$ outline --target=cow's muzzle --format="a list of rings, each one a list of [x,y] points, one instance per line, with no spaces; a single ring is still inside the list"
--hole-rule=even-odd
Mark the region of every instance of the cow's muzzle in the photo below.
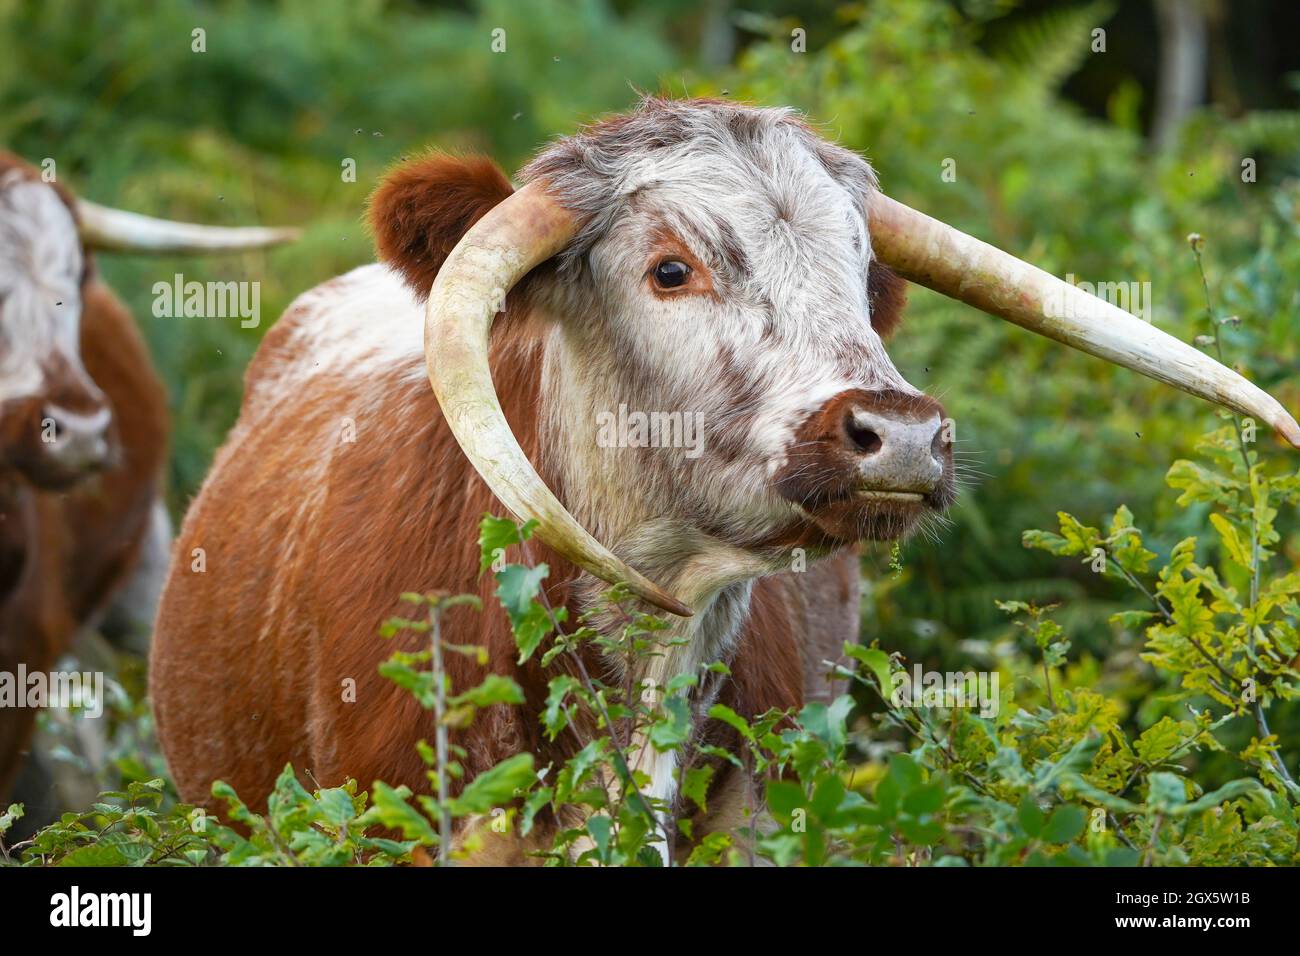
[[[108,467],[112,454],[110,435],[113,417],[108,407],[103,404],[84,412],[48,403],[42,410],[42,443],[47,464],[53,471],[67,476],[70,482]]]
[[[906,532],[925,509],[942,510],[955,499],[952,459],[951,425],[938,402],[925,395],[895,391],[850,390],[831,398],[800,426],[775,481],[777,492],[798,507],[832,539],[842,541],[896,537]]]
[[[58,388],[46,389],[43,394],[9,402],[0,411],[0,465],[15,468],[34,486],[47,490],[65,490],[91,475],[116,465],[119,451],[111,406],[104,394],[88,377],[67,365],[59,365]]]

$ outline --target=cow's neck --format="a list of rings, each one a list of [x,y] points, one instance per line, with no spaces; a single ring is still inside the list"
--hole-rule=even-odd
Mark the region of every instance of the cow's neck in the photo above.
[[[578,522],[627,563],[696,611],[690,619],[674,619],[673,635],[690,641],[657,661],[668,669],[667,679],[711,661],[728,659],[748,608],[752,579],[773,569],[767,559],[728,544],[673,515],[670,486],[659,469],[672,468],[666,449],[598,446],[599,415],[613,411],[628,400],[614,392],[609,376],[580,355],[558,327],[546,338],[541,378],[539,426],[545,437],[538,450],[540,472]],[[586,607],[594,606],[605,585],[585,573],[576,582],[575,595]],[[619,626],[616,614],[599,626],[613,633]]]
[[[662,652],[636,661],[633,682],[660,689],[680,675],[693,672],[702,679],[692,694],[693,712],[698,719],[708,710],[717,694],[718,681],[705,679],[702,667],[715,661],[730,662],[749,611],[754,578],[773,570],[769,560],[730,545],[673,516],[664,503],[655,501],[656,480],[645,459],[646,449],[597,447],[597,414],[618,407],[619,398],[603,392],[600,374],[584,375],[579,360],[556,333],[547,341],[541,384],[541,427],[546,439],[540,443],[540,472],[578,522],[629,564],[691,607],[695,615],[686,619],[671,617],[672,630],[659,636],[665,643]],[[651,777],[650,795],[673,803],[675,753],[660,754],[642,741],[636,752],[636,765]],[[606,585],[585,572],[575,579],[572,596],[581,609],[596,607]],[[611,610],[596,615],[593,625],[610,637],[615,637],[627,621]],[[609,660],[612,670],[625,667],[626,659]]]

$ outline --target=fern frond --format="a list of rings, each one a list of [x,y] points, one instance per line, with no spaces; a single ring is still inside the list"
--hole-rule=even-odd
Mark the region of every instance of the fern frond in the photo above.
[[[992,51],[993,57],[1005,67],[1047,91],[1054,90],[1079,68],[1091,51],[1092,31],[1105,23],[1116,12],[1112,0],[1096,0],[1080,6],[1052,9],[1026,20],[1010,25]]]

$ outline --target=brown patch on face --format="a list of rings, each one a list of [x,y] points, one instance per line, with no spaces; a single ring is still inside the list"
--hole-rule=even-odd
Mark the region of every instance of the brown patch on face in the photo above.
[[[716,384],[721,393],[726,396],[725,415],[708,431],[707,446],[712,455],[727,464],[733,464],[748,453],[748,436],[757,412],[763,393],[762,383],[746,373],[744,366],[739,362],[731,348],[723,346],[718,353]]]
[[[869,266],[868,279],[868,297],[872,327],[882,339],[887,339],[897,330],[902,320],[902,312],[907,300],[907,282],[881,262],[874,262]]]
[[[715,288],[711,270],[696,256],[679,236],[666,226],[660,225],[652,232],[650,239],[651,252],[644,276],[649,291],[658,298],[668,300],[679,296],[702,295],[716,301],[720,298]],[[674,261],[684,263],[690,270],[685,282],[679,286],[665,287],[657,283],[655,273],[660,264]]]

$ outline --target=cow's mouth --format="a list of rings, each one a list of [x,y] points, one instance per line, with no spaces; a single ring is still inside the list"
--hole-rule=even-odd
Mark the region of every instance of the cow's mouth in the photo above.
[[[928,507],[937,510],[945,510],[952,502],[952,493],[949,481],[943,481],[933,490],[894,489],[824,486],[804,491],[783,489],[783,496],[811,520],[817,521],[817,516],[825,512],[837,510],[895,505]]]
[[[65,492],[93,478],[113,465],[114,455],[106,455],[103,459],[92,462],[82,462],[66,463],[50,456],[34,455],[22,455],[9,461],[26,480],[37,489],[50,492]]]
[[[866,501],[886,501],[920,503],[924,501],[926,496],[919,492],[870,489],[865,489],[855,493],[854,497]]]
[[[952,491],[945,482],[932,492],[888,489],[819,488],[816,493],[785,498],[795,513],[795,522],[767,544],[807,547],[820,552],[828,552],[863,541],[886,541],[908,537],[927,516],[942,513],[952,502]]]
[[[867,540],[890,540],[906,537],[916,526],[924,514],[930,510],[938,510],[938,505],[926,495],[917,492],[868,490],[856,492],[812,510],[805,509],[812,524],[834,545],[844,545]]]

